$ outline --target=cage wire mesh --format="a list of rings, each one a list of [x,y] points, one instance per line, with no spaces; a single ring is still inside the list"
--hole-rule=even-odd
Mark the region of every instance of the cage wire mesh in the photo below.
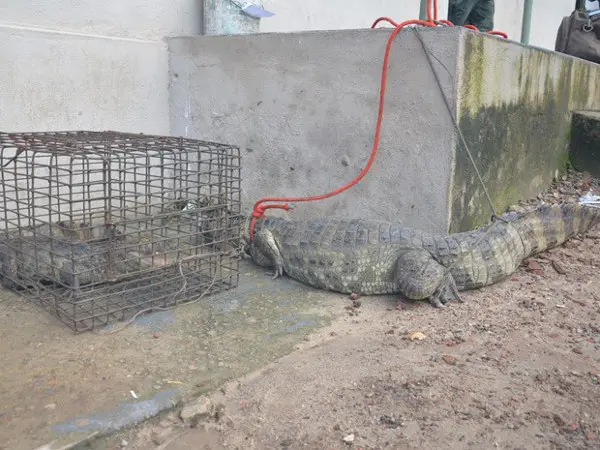
[[[237,286],[239,279],[239,251],[241,226],[240,203],[241,188],[239,147],[190,139],[111,132],[74,131],[38,133],[0,133],[1,186],[2,198],[0,206],[0,276],[5,287],[21,292],[43,306],[76,332],[91,330],[122,320],[128,320],[134,315],[149,308],[170,307]]]

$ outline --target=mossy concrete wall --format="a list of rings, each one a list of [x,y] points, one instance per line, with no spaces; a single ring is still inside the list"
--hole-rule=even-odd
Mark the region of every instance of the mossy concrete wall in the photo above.
[[[481,174],[496,211],[501,211],[520,200],[533,197],[548,187],[553,178],[565,170],[568,159],[572,111],[578,109],[600,109],[600,66],[578,59],[466,31],[461,36],[458,78],[457,118],[459,126]],[[466,153],[457,136],[455,143],[455,161],[453,181],[451,185],[451,206],[450,231],[470,229],[490,220],[491,209]]]

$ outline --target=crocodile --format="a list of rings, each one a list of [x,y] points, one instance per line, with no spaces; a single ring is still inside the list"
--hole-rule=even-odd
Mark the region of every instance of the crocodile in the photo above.
[[[353,293],[362,295],[399,294],[411,300],[428,300],[434,307],[441,307],[451,300],[462,301],[459,291],[478,289],[499,282],[513,273],[525,258],[560,245],[574,236],[584,233],[600,222],[600,209],[585,204],[563,204],[559,205],[541,205],[526,213],[510,212],[493,218],[487,225],[471,231],[449,234],[433,234],[402,226],[398,223],[363,219],[323,218],[304,220],[289,220],[277,217],[266,217],[257,221],[253,239],[245,235],[245,250],[258,266],[274,268],[273,279],[285,274],[291,278],[315,288],[347,294]]]
[[[106,235],[92,235],[89,230],[71,228],[62,222],[57,224],[60,231],[52,237],[41,233],[51,228],[45,225],[36,228],[35,233],[33,229],[24,228],[18,236],[16,231],[8,232],[0,243],[0,284],[7,288],[16,290],[33,287],[39,284],[58,284],[75,289],[88,285],[114,281],[142,267],[140,258],[129,251],[120,235],[112,234],[116,237],[112,240]],[[91,235],[94,239],[84,241],[80,239]]]
[[[173,214],[163,221],[160,215],[157,220],[161,225],[154,226],[153,220],[133,221],[107,225],[103,223],[94,225],[76,221],[63,221],[12,229],[4,232],[0,244],[0,283],[11,290],[33,287],[39,284],[57,284],[76,289],[86,285],[123,280],[137,274],[141,269],[151,269],[174,262],[178,252],[190,251],[193,247],[216,241],[215,247],[227,244],[225,232],[235,229],[237,216],[218,217],[210,210],[205,214],[182,222],[181,214]],[[207,237],[205,231],[212,233]],[[228,218],[227,225],[222,224]]]
[[[107,266],[107,256],[88,243],[45,237],[24,237],[10,240],[0,243],[0,268],[1,284],[10,289],[16,289],[32,287],[39,283],[61,283],[70,287],[77,288],[84,285],[101,282],[105,276],[101,269]]]

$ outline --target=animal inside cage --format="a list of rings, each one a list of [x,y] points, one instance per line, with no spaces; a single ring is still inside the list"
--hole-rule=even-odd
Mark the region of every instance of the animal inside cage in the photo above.
[[[239,279],[239,250],[242,219],[240,215],[240,156],[238,147],[189,139],[110,132],[77,131],[40,133],[0,133],[1,190],[0,219],[0,277],[4,286],[24,293],[52,312],[76,332],[91,330],[154,308],[165,308],[237,286]]]

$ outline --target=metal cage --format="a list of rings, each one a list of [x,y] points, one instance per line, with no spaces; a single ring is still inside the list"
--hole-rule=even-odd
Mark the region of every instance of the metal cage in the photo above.
[[[141,311],[169,307],[236,286],[239,280],[239,252],[241,227],[240,204],[241,189],[239,147],[190,139],[111,132],[76,131],[37,133],[0,133],[1,190],[0,211],[0,277],[4,286],[25,294],[53,313],[76,332],[91,330],[119,320],[127,320]]]

